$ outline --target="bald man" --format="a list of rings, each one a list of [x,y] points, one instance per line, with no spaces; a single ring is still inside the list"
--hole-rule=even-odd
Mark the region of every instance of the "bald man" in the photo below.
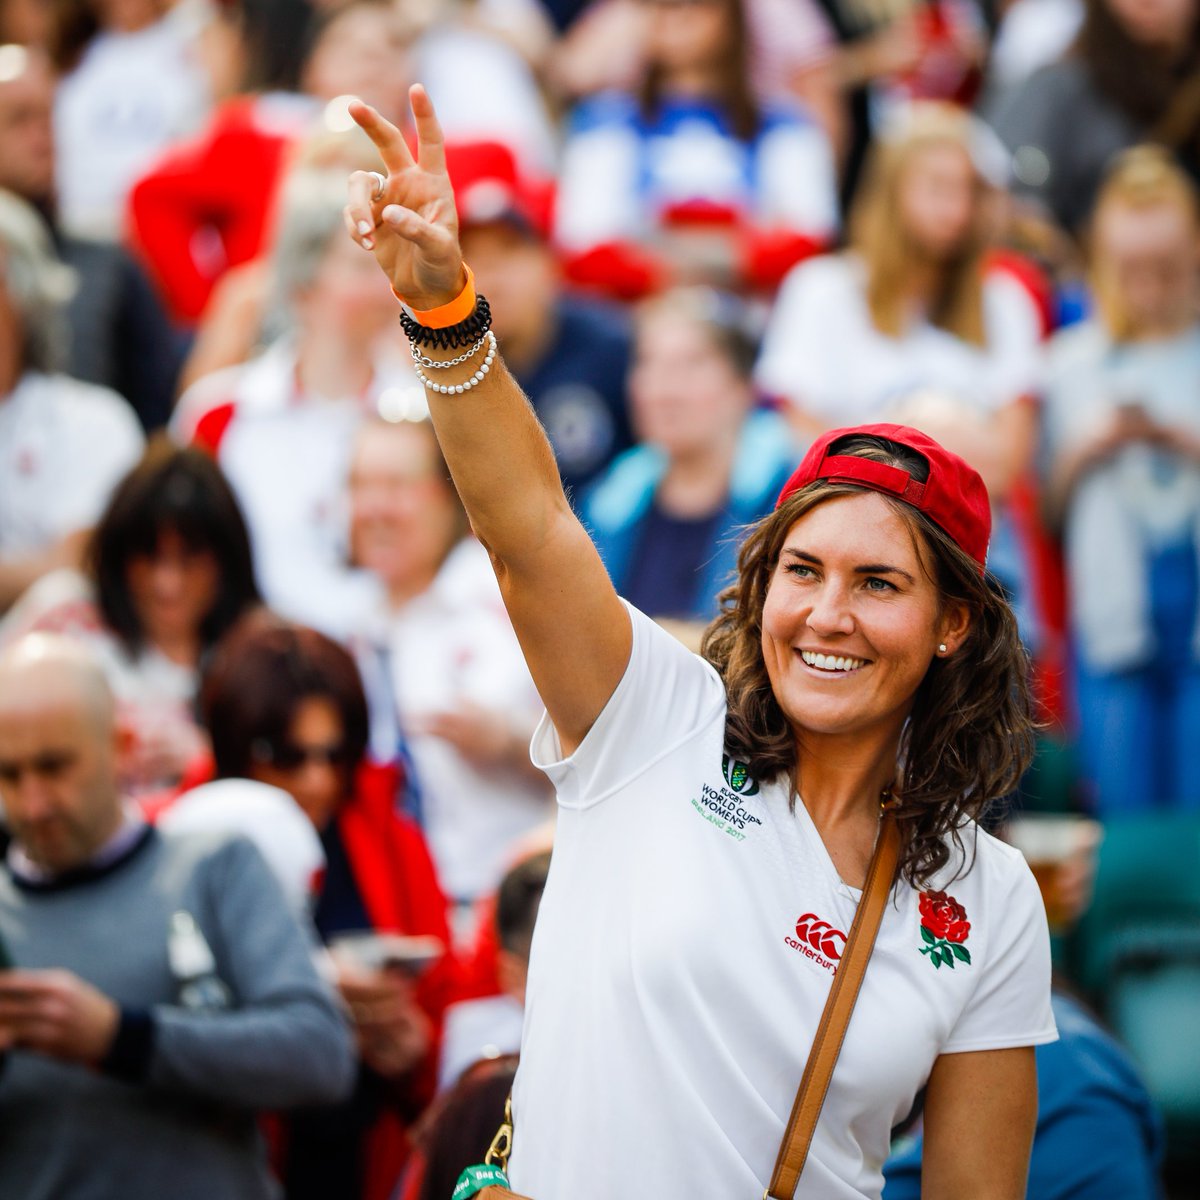
[[[14,966],[0,972],[0,1049],[7,1053],[0,1085],[0,1196],[32,1200],[215,1200],[265,1200],[274,1195],[259,1143],[254,1110],[336,1101],[353,1083],[350,1036],[329,990],[315,973],[307,940],[257,851],[246,841],[219,837],[159,834],[123,803],[115,781],[122,742],[104,675],[85,649],[60,638],[35,634],[0,657],[0,800],[12,839],[0,877],[0,942]]]

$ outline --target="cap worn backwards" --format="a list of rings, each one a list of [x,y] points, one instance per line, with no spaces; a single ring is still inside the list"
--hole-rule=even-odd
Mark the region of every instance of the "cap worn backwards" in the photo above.
[[[983,480],[975,469],[927,435],[905,425],[873,424],[828,431],[815,441],[782,490],[776,504],[777,509],[799,490],[818,480],[856,485],[901,499],[929,517],[984,569],[991,530],[991,506]],[[904,468],[853,455],[830,453],[831,446],[850,435],[873,436],[905,446],[920,455],[928,465],[928,479],[919,482]]]

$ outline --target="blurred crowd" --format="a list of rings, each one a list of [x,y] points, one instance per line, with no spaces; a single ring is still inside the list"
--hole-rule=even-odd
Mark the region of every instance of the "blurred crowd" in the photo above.
[[[163,1127],[159,1148],[124,1147],[120,1195],[443,1200],[490,1140],[519,1048],[526,960],[553,835],[553,797],[527,753],[541,710],[483,547],[474,539],[442,458],[385,279],[342,227],[347,173],[379,165],[346,109],[355,96],[406,128],[408,85],[424,82],[444,127],[464,254],[492,308],[500,349],[551,438],[564,484],[621,594],[695,646],[733,570],[740,530],[766,513],[811,439],[827,429],[872,421],[921,427],[982,473],[995,506],[989,573],[1016,608],[1043,709],[1041,749],[1009,823],[1039,874],[1057,933],[1064,1040],[1080,1058],[1050,1062],[1042,1110],[1079,1115],[1081,1078],[1125,1111],[1108,1126],[1059,1124],[1035,1197],[1154,1197],[1161,1155],[1185,1162],[1200,1143],[1200,776],[1191,759],[1200,720],[1200,3],[1174,0],[0,0],[0,770],[10,877],[0,889],[0,947],[17,973],[1,991],[0,1192],[29,1198],[117,1195],[74,1182],[67,1144],[103,1174],[104,1150],[149,1118]],[[102,928],[53,950],[28,938],[69,919],[80,879],[134,888],[112,920],[137,924],[136,886],[159,898],[161,965],[97,966]],[[40,1042],[15,1032],[43,987],[37,971],[70,972],[50,998],[89,1034]],[[94,1133],[30,1134],[46,1088],[107,1108]],[[245,834],[255,865],[163,850],[183,830]],[[910,1172],[915,1130],[903,1144],[888,1196],[902,1197]],[[268,1033],[212,1031],[235,1012],[258,1013]],[[1132,1058],[1066,995],[1072,990],[1113,1026]],[[59,762],[68,723],[89,767]],[[265,932],[242,943],[246,915],[271,909]]]

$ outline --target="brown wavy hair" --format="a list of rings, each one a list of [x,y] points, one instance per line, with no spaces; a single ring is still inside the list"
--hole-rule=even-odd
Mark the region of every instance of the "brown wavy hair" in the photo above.
[[[938,589],[943,606],[964,605],[971,617],[966,640],[950,658],[935,658],[915,694],[899,747],[895,814],[903,838],[899,874],[914,886],[923,887],[949,860],[948,834],[961,851],[960,828],[969,819],[979,820],[993,802],[1012,793],[1032,758],[1034,730],[1026,653],[1019,639],[1015,618],[999,589],[982,576],[977,563],[924,514],[903,501],[884,495],[909,528],[921,562]],[[721,595],[721,611],[706,632],[700,652],[721,673],[727,692],[726,751],[747,764],[751,777],[766,780],[785,774],[795,779],[798,767],[795,733],[774,695],[762,652],[762,616],[765,600],[787,533],[798,519],[826,501],[867,490],[855,485],[815,481],[753,527],[740,550],[737,581]],[[833,444],[830,453],[859,456],[899,467],[921,482],[928,477],[928,465],[921,455],[888,439],[851,433]]]

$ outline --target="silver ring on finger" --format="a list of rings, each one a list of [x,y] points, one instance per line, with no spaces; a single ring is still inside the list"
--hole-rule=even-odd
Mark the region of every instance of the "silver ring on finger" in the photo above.
[[[375,171],[371,171],[367,173],[375,182],[375,188],[371,196],[372,202],[377,202],[383,198],[386,187],[386,178],[379,172]]]

